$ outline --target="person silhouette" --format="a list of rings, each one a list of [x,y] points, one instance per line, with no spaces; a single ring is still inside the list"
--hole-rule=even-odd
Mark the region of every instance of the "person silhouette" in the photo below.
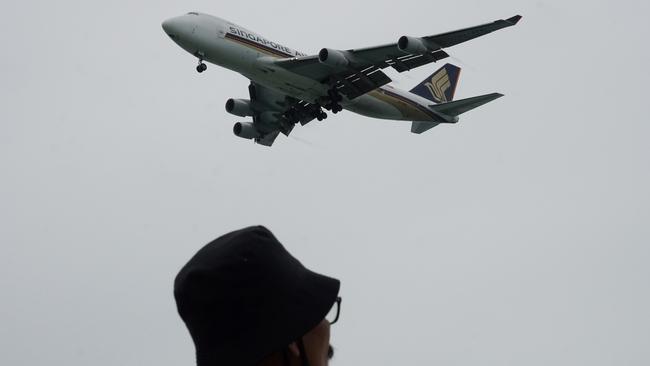
[[[258,366],[326,366],[333,355],[333,349],[330,344],[330,325],[338,320],[341,300],[339,296],[340,281],[314,272],[306,268],[284,248],[269,230],[261,226],[254,226],[229,233],[216,239],[199,250],[179,272],[174,281],[174,295],[179,315],[186,324],[195,346],[197,366]]]

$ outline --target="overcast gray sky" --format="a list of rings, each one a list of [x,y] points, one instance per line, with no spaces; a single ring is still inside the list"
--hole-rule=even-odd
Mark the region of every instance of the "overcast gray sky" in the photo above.
[[[647,48],[649,3],[645,1],[401,1],[397,2],[213,1],[3,1],[0,39],[3,49],[0,66],[0,365],[193,365],[192,340],[175,312],[171,285],[176,272],[199,247],[227,231],[254,224],[266,224],[290,250],[310,268],[342,279],[342,318],[333,331],[337,365],[650,365],[650,248],[650,196],[648,94],[650,57]],[[162,20],[194,9],[225,18],[303,52],[316,53],[321,47],[354,48],[396,41],[400,35],[430,35],[521,14],[525,17],[519,25],[448,50],[463,71],[457,98],[497,91],[507,96],[463,116],[460,124],[440,127],[420,136],[409,134],[409,123],[373,120],[347,112],[294,130],[293,138],[280,137],[271,150],[232,135],[233,117],[222,108],[229,97],[247,97],[247,80],[231,71],[212,66],[201,76],[194,71],[195,60],[169,40],[160,27]],[[411,88],[437,68],[430,65],[406,74],[391,74],[397,87]]]

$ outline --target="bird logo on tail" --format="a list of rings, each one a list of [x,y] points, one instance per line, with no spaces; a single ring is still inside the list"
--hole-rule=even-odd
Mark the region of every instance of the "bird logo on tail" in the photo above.
[[[448,102],[446,95],[447,90],[451,87],[451,82],[447,70],[443,68],[438,72],[434,74],[429,82],[425,83],[425,85],[429,90],[433,98],[436,103],[443,103]]]
[[[461,70],[460,68],[451,64],[446,64],[414,88],[410,92],[427,99],[437,104],[450,102],[453,101]]]

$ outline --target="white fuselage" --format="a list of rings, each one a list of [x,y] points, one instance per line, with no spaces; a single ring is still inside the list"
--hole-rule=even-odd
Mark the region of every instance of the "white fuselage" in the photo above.
[[[298,99],[312,102],[327,94],[328,85],[275,66],[274,60],[306,56],[302,53],[266,39],[255,33],[233,23],[210,15],[192,12],[185,15],[169,19],[163,23],[164,30],[178,45],[191,54],[198,58],[237,72],[260,85]],[[428,106],[433,102],[414,94],[388,86],[384,86],[352,100],[345,99],[340,103],[344,109],[366,116],[383,119],[417,121],[433,121]]]

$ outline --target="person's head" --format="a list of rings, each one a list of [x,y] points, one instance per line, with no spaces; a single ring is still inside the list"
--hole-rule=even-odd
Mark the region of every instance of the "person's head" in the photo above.
[[[209,366],[300,365],[325,366],[332,351],[329,342],[330,324],[325,317],[332,308],[339,305],[339,281],[308,270],[286,250],[266,228],[258,226],[244,229],[227,234],[206,245],[182,268],[175,280],[174,290],[178,311],[188,328],[196,348],[197,366]]]

